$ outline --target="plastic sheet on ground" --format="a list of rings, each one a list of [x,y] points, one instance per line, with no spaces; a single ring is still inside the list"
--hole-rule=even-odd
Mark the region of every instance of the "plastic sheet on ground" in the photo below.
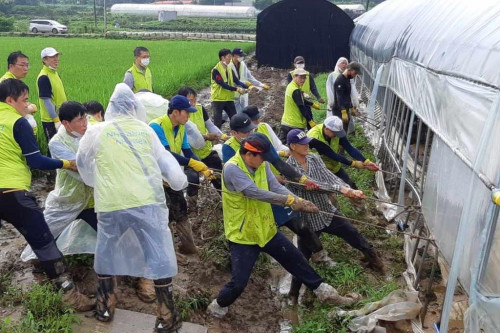
[[[360,309],[351,311],[334,311],[329,314],[329,316],[340,315],[348,315],[356,317],[351,322],[349,326],[350,330],[354,332],[365,333],[372,332],[376,327],[378,320],[390,321],[409,320],[416,318],[419,314],[421,306],[418,296],[418,292],[414,291],[409,291],[397,290],[392,292],[381,300],[376,302],[369,303]]]

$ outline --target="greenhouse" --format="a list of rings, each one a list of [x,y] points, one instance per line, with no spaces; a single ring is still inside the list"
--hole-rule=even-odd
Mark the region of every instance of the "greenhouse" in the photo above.
[[[499,209],[496,189],[500,181],[500,36],[500,7],[497,0],[460,1],[433,0],[405,1],[389,0],[379,5],[359,18],[351,36],[351,59],[360,62],[363,69],[358,84],[368,103],[367,109],[372,138],[384,169],[393,171],[399,177],[389,176],[378,181],[380,187],[401,204],[409,201],[421,207],[420,214],[404,214],[403,226],[428,237],[427,241],[408,240],[409,258],[410,265],[419,249],[435,257],[433,272],[437,261],[450,268],[441,318],[440,332],[447,332],[449,319],[456,287],[460,285],[468,296],[469,307],[465,315],[465,332],[500,332],[500,248]],[[419,272],[411,268],[413,287],[422,289],[426,287],[419,284]]]
[[[194,17],[234,18],[251,18],[256,16],[256,10],[254,7],[234,6],[213,6],[191,5],[177,5],[161,4],[157,5],[153,4],[116,4],[111,7],[111,13],[116,14],[123,14],[149,16],[158,16],[162,12],[176,12],[177,16]]]

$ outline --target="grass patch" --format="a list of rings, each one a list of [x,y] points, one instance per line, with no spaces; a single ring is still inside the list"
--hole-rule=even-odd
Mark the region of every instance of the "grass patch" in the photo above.
[[[77,254],[73,255],[65,256],[65,260],[68,265],[73,267],[76,266],[89,266],[87,267],[93,266],[94,260],[94,255],[90,254]]]
[[[194,294],[192,294],[185,298],[175,297],[174,295],[175,301],[175,306],[177,310],[181,315],[183,321],[189,320],[192,315],[196,312],[200,311],[204,311],[211,302],[211,296],[209,292],[205,291],[201,291]]]

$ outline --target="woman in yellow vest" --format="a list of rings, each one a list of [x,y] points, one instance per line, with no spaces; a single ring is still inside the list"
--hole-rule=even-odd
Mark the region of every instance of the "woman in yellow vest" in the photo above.
[[[62,54],[52,47],[49,47],[42,50],[41,55],[43,66],[37,78],[37,85],[42,125],[48,143],[53,136],[54,136],[61,125],[58,115],[59,108],[67,99],[64,87],[61,79],[57,71],[59,67],[59,56]]]
[[[187,179],[179,165],[170,153],[163,148],[158,138],[152,129],[139,119],[146,119],[145,111],[127,85],[119,83],[112,94],[106,113],[106,121],[88,128],[80,143],[77,155],[77,163],[80,175],[86,184],[94,188],[95,210],[98,214],[97,244],[95,251],[94,268],[98,276],[97,306],[95,316],[100,321],[112,321],[116,302],[113,279],[113,275],[125,275],[150,279],[154,280],[158,306],[154,332],[173,332],[182,325],[180,316],[174,307],[172,291],[172,277],[177,274],[177,265],[172,237],[168,224],[168,209],[165,203],[162,181],[167,182],[172,189],[179,191],[187,186]]]
[[[236,92],[243,94],[247,93],[248,86],[239,80],[237,74],[230,68],[231,56],[231,51],[228,49],[221,49],[219,52],[219,61],[211,71],[211,103],[213,114],[213,120],[215,125],[220,129],[222,125],[222,112],[225,111],[230,120],[236,113],[236,110],[234,100]]]
[[[65,300],[77,310],[88,311],[94,306],[94,302],[78,292],[75,287],[65,264],[62,254],[57,247],[54,239],[48,227],[42,211],[38,205],[35,197],[29,191],[31,184],[31,168],[43,170],[53,170],[62,168],[76,171],[75,162],[64,159],[54,159],[46,157],[41,154],[31,127],[23,117],[27,114],[29,87],[18,79],[7,79],[0,83],[0,219],[12,224],[24,237],[35,253],[48,277],[56,288],[63,291]]]
[[[141,46],[134,49],[134,56],[135,60],[132,66],[126,71],[123,82],[128,85],[133,92],[136,93],[142,90],[153,92],[153,84],[152,75],[151,71],[149,67],[150,61],[150,53],[148,49]]]
[[[303,92],[309,96],[313,95],[320,103],[325,103],[325,100],[321,96],[318,91],[314,80],[310,73],[306,71],[306,79],[302,88]],[[297,56],[294,60],[294,65],[295,69],[299,68],[301,69],[305,69],[305,59],[301,56]],[[290,83],[293,79],[293,70],[287,74],[287,82]]]
[[[345,165],[352,166],[361,169],[367,169],[371,171],[378,171],[379,169],[377,165],[364,157],[360,151],[351,145],[347,138],[344,130],[342,120],[338,117],[332,116],[325,119],[324,123],[317,125],[307,132],[307,136],[316,139],[311,141],[310,145],[314,152],[319,153],[328,169],[340,178],[352,188],[357,189],[356,185],[350,178],[346,171],[341,167],[341,163]],[[338,153],[340,145],[353,158],[352,162],[343,155]]]
[[[312,203],[295,196],[279,183],[272,173],[268,164],[264,163],[265,155],[270,153],[271,144],[262,134],[256,133],[243,140],[238,153],[225,164],[223,172],[223,192],[222,197],[225,235],[228,240],[231,255],[232,273],[231,281],[224,286],[217,297],[208,307],[208,312],[214,316],[221,317],[227,314],[228,308],[242,293],[249,279],[254,265],[260,253],[265,252],[278,261],[284,268],[301,281],[317,295],[320,300],[341,304],[349,304],[357,301],[357,297],[343,297],[331,286],[323,282],[322,278],[314,271],[300,252],[282,233],[278,231],[274,220],[271,204],[290,207],[296,211],[318,213],[317,207]]]

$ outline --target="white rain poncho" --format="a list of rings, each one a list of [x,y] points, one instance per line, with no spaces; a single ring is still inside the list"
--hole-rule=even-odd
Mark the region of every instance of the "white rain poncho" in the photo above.
[[[161,116],[167,114],[168,107],[169,105],[169,101],[160,95],[151,92],[145,91],[135,93],[136,97],[141,103],[145,109],[146,115],[146,122],[148,123],[152,120]]]
[[[327,79],[326,83],[327,101],[328,99],[327,108],[327,117],[332,115],[332,111],[334,102],[334,83],[337,78],[341,73],[341,71],[338,65],[343,62],[349,62],[345,57],[340,57],[337,62],[334,71],[330,73]],[[350,79],[351,87],[351,100],[354,107],[359,108],[359,94],[356,88],[354,79]]]
[[[70,170],[58,169],[57,174],[55,188],[48,194],[45,204],[44,216],[48,226],[53,236],[57,238],[66,227],[75,220],[80,213],[86,208],[90,208],[89,203],[93,193],[93,189],[85,184],[78,173]],[[52,157],[60,159],[75,160],[79,144],[79,138],[72,137],[67,132],[64,126],[61,126],[49,143],[49,147]],[[28,245],[21,255],[21,259],[24,261],[37,258]],[[85,246],[80,248],[72,247],[75,252],[69,253],[62,252],[64,254],[87,253],[93,253],[94,249],[90,247]],[[58,239],[58,245],[64,245],[61,247],[66,248],[66,245],[62,244],[60,239]],[[72,242],[70,240],[65,240],[64,243]],[[92,231],[95,238],[95,232]]]
[[[171,277],[177,274],[177,266],[172,237],[168,224],[168,211],[165,202],[162,180],[166,181],[172,189],[177,191],[187,187],[187,179],[180,166],[171,154],[164,149],[154,131],[145,122],[145,112],[127,84],[119,83],[111,97],[106,113],[106,121],[89,128],[81,141],[77,156],[77,163],[81,177],[87,185],[94,187],[95,209],[98,214],[98,231],[94,267],[97,274],[116,275],[125,275],[155,279]]]
[[[200,149],[204,147],[205,145],[205,140],[203,136],[196,125],[196,124],[189,120],[185,125],[185,130],[186,132],[189,145],[194,149]]]

